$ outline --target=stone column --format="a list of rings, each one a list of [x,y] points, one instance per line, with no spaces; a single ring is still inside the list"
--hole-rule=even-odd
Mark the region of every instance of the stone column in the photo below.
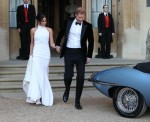
[[[140,5],[141,0],[123,0],[125,1],[120,1],[120,10],[119,12],[121,17],[119,23],[119,31],[118,35],[121,35],[121,38],[120,36],[118,42],[120,46],[121,48],[122,46],[121,52],[122,52],[121,56],[122,58],[135,59],[141,59],[144,57],[141,54],[141,47],[142,49],[141,41],[143,41],[144,40],[140,40],[141,34],[140,22],[141,20],[141,13],[140,8],[144,9],[146,6],[143,8],[141,5],[146,1],[144,0],[143,0],[141,4]]]
[[[0,61],[7,60],[9,60],[9,0],[0,0]]]
[[[82,7],[85,8],[86,8],[86,0],[82,0]]]
[[[38,0],[32,0],[32,4],[34,5],[36,10],[36,15],[38,11]]]
[[[91,22],[91,0],[86,0],[85,7],[86,5],[86,21]]]

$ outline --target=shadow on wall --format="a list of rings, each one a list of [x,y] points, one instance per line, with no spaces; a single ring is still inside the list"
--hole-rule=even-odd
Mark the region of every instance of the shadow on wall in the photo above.
[[[147,34],[146,47],[146,59],[149,60],[150,60],[150,27]]]

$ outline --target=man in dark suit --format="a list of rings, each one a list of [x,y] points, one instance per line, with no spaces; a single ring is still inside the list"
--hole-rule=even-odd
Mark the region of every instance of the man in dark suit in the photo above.
[[[23,0],[24,4],[20,6],[18,6],[17,11],[17,28],[19,32],[20,36],[21,43],[21,47],[19,52],[19,56],[17,56],[17,59],[28,60],[29,56],[30,48],[30,29],[34,27],[35,27],[35,7],[33,5],[29,5],[28,2],[28,0]]]
[[[92,57],[94,42],[93,33],[93,29],[91,24],[85,21],[84,22],[85,16],[85,9],[81,8],[83,7],[78,7],[75,12],[75,18],[70,18],[68,19],[59,33],[57,38],[56,41],[56,50],[59,54],[60,50],[60,44],[63,37],[64,36],[65,36],[64,41],[62,45],[61,53],[60,57],[63,57],[64,55],[65,69],[64,77],[65,89],[66,87],[63,97],[63,101],[66,102],[68,101],[69,94],[71,82],[72,82],[73,73],[74,65],[76,65],[77,75],[76,91],[75,104],[75,108],[81,111],[82,107],[80,104],[80,98],[82,93],[84,82],[85,64],[89,62]],[[88,41],[88,45],[87,47],[87,43]]]
[[[108,5],[104,5],[103,8],[104,13],[103,11],[103,13],[99,14],[98,21],[98,26],[99,38],[101,46],[101,54],[102,58],[107,59],[111,58],[114,56],[110,55],[111,48],[112,36],[114,36],[115,32],[114,28],[114,24],[112,16],[109,12],[108,14]]]

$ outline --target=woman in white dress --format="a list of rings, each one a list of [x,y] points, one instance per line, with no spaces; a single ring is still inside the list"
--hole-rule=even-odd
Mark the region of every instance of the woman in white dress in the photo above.
[[[34,103],[38,105],[41,104],[47,106],[52,106],[53,104],[53,95],[48,75],[49,71],[49,63],[51,55],[50,53],[50,49],[49,45],[53,48],[55,48],[55,45],[53,39],[53,32],[51,28],[46,27],[46,23],[47,23],[45,15],[41,14],[38,14],[36,18],[38,22],[38,27],[32,28],[30,33],[31,35],[30,54],[30,58],[28,62],[27,68],[24,80],[23,81],[23,88],[27,96],[27,98],[26,102],[30,103]]]

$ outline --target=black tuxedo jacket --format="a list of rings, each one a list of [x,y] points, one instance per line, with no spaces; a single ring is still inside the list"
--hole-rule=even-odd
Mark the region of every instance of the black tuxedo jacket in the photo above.
[[[100,13],[102,14],[99,14],[98,21],[98,29],[99,33],[100,33],[104,32],[102,31],[106,29],[106,25],[104,17],[105,16],[104,13]],[[114,24],[112,16],[109,12],[108,15],[110,19],[110,28],[112,33],[115,33],[114,26]]]
[[[92,24],[89,23],[85,21],[83,21],[81,35],[81,48],[85,59],[86,61],[86,57],[92,58],[93,49],[94,45],[94,41],[93,32]],[[69,18],[65,23],[63,27],[60,31],[56,40],[56,46],[60,46],[61,41],[63,37],[64,36],[65,36],[64,41],[62,45],[62,48],[60,57],[63,57],[65,52],[68,39],[69,32],[72,24],[75,18]],[[87,40],[88,42],[88,47],[87,44]]]
[[[17,7],[17,28],[18,28],[22,29],[22,27],[25,23],[25,18],[24,9],[24,5],[21,5]],[[35,27],[35,15],[36,15],[35,11],[35,7],[33,5],[29,5],[28,8],[28,19],[29,23],[28,21],[29,27],[30,29],[34,27]]]
[[[103,33],[106,28],[106,25],[104,17],[105,16],[104,13],[100,13],[102,14],[99,14],[98,21],[98,31],[99,33]],[[115,33],[114,24],[114,22],[111,14],[109,12],[108,15],[110,19],[110,27],[111,33]],[[101,36],[99,36],[99,44],[101,41]],[[111,35],[111,42],[113,42],[113,39]]]

